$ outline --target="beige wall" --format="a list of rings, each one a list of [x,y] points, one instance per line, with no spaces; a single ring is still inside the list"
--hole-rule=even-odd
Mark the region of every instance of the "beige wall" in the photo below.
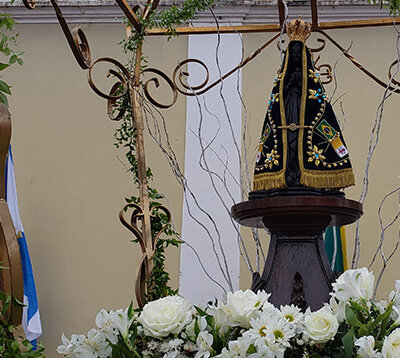
[[[123,152],[115,150],[113,134],[118,125],[110,121],[106,114],[106,101],[97,96],[90,88],[86,80],[86,74],[76,63],[57,25],[22,25],[18,27],[20,33],[19,47],[25,51],[23,66],[9,71],[6,78],[13,86],[13,95],[10,101],[13,125],[12,141],[21,215],[28,242],[37,285],[42,322],[44,333],[42,338],[50,358],[58,356],[54,349],[60,342],[61,333],[86,333],[94,324],[95,315],[101,308],[114,309],[127,307],[133,298],[133,280],[141,254],[139,246],[130,242],[133,237],[119,222],[118,213],[125,203],[124,198],[137,194],[130,176],[117,157],[124,159]],[[169,197],[178,231],[180,231],[182,196],[165,160],[154,144],[148,139],[148,161],[156,178],[154,186]],[[118,43],[124,35],[124,27],[116,25],[84,26],[94,58],[105,56],[114,56],[126,63]],[[185,58],[187,49],[186,40],[168,42],[161,38],[150,39],[146,52],[155,66],[169,71],[175,67],[176,57]],[[185,122],[185,101],[181,99],[169,113],[168,128],[172,144],[177,147],[178,158],[183,165],[183,157]],[[173,287],[178,285],[179,249],[170,249],[168,253],[168,267],[171,272]]]
[[[140,255],[138,247],[129,242],[131,236],[118,222],[118,212],[124,204],[124,197],[137,193],[131,179],[117,158],[124,156],[113,147],[113,132],[118,125],[108,120],[105,111],[105,101],[94,94],[87,84],[86,75],[75,62],[58,25],[19,25],[19,46],[25,53],[23,67],[10,69],[7,74],[7,81],[13,85],[13,95],[10,100],[13,124],[12,140],[21,214],[29,246],[36,279],[44,333],[42,338],[47,348],[47,356],[53,358],[62,333],[86,333],[94,324],[94,316],[101,308],[114,309],[127,306],[133,297],[132,281]],[[358,186],[347,190],[347,198],[358,199],[361,191],[363,171],[370,133],[375,119],[375,110],[384,91],[343,58],[338,67],[339,95],[347,91],[343,103],[347,119],[345,136],[353,161]],[[381,197],[399,184],[399,97],[394,96],[387,101],[380,142],[370,168],[370,190],[361,224],[362,253],[360,265],[368,264],[379,239],[377,207]],[[254,150],[265,114],[266,102],[279,62],[279,54],[274,43],[245,68],[243,75],[243,92],[248,111],[252,141],[249,145],[250,151]],[[385,78],[387,65],[395,58],[395,32],[389,28],[347,31],[339,30],[332,33],[345,48],[354,40],[351,52],[375,73]],[[177,229],[181,227],[182,193],[165,160],[154,144],[148,139],[147,159],[155,175],[154,186],[169,197]],[[178,59],[186,58],[188,38],[184,37],[167,42],[162,38],[150,38],[146,44],[145,50],[151,65],[163,69],[170,75]],[[124,29],[118,25],[86,25],[84,28],[90,43],[93,57],[112,56],[125,61],[118,44],[124,35]],[[180,97],[178,104],[166,112],[169,135],[182,166],[184,158],[185,99]],[[168,251],[168,265],[174,286],[178,285],[179,265],[179,251],[174,249]],[[272,35],[252,34],[243,36],[246,53],[250,53]],[[386,293],[391,288],[400,266],[395,257],[382,285],[382,292]],[[340,53],[329,45],[322,55],[321,62],[334,62]],[[393,199],[384,211],[386,223],[399,206]],[[394,245],[399,226],[389,232],[385,249],[389,250]],[[243,267],[241,281],[243,289],[249,286],[249,275]],[[348,229],[350,259],[354,234],[354,227]],[[330,94],[334,85],[329,85],[327,90]],[[373,269],[378,272],[379,264]]]

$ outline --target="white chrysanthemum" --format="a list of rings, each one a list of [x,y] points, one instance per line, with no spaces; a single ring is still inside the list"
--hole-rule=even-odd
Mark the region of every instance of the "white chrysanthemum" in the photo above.
[[[256,346],[260,346],[267,345],[272,350],[283,348],[289,346],[289,341],[295,334],[295,326],[291,323],[281,316],[275,315],[266,315],[266,314],[256,319],[252,319],[250,323],[251,327],[243,336]]]
[[[290,322],[294,324],[296,324],[301,321],[304,315],[299,307],[298,307],[294,305],[286,305],[280,307],[280,311],[285,319]]]
[[[367,268],[364,267],[360,269],[347,270],[332,284],[333,290],[332,296],[336,298],[340,301],[348,302],[350,299],[357,300],[363,299],[368,300],[372,298],[374,283],[375,278],[372,272],[369,272]]]
[[[280,313],[279,309],[274,306],[274,305],[267,301],[268,302],[265,302],[262,308],[262,312],[266,314],[273,314],[275,315]]]
[[[269,293],[267,293],[263,290],[261,290],[257,292],[256,296],[257,298],[257,302],[255,303],[255,307],[259,309],[263,309],[261,308],[268,302],[269,298],[272,295]]]
[[[359,347],[357,351],[357,357],[362,358],[378,358],[382,357],[382,354],[374,350],[375,344],[375,340],[373,336],[363,336],[355,341],[354,344],[355,346]]]

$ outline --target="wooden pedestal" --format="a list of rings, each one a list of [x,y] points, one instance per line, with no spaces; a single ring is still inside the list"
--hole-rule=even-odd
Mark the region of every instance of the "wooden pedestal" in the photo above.
[[[252,289],[255,291],[263,289],[271,294],[270,301],[276,306],[288,304],[295,304],[303,308],[309,307],[313,310],[320,308],[324,302],[328,302],[331,289],[331,284],[335,278],[329,264],[323,240],[323,234],[328,226],[342,226],[355,222],[362,214],[362,205],[358,202],[342,198],[319,196],[293,196],[289,197],[278,197],[258,199],[244,202],[234,205],[231,210],[232,217],[242,225],[267,229],[272,234],[267,258],[262,276],[257,273],[253,275]]]

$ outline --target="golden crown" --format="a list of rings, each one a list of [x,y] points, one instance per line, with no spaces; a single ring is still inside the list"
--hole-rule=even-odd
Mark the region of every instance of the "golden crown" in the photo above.
[[[310,23],[304,21],[299,17],[300,18],[292,21],[288,24],[286,26],[287,33],[290,40],[291,41],[299,41],[304,42],[307,40],[311,33],[311,27]]]

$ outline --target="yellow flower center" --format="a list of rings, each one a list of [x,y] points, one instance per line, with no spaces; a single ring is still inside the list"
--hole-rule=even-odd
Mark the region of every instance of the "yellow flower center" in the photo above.
[[[265,329],[266,331],[266,326],[262,326],[259,331],[260,336],[262,337],[266,336]]]
[[[283,335],[282,331],[278,330],[275,330],[273,333],[276,339],[284,338],[284,333]]]
[[[294,317],[292,315],[288,314],[286,316],[285,314],[285,318],[290,322],[293,322],[294,321]]]

